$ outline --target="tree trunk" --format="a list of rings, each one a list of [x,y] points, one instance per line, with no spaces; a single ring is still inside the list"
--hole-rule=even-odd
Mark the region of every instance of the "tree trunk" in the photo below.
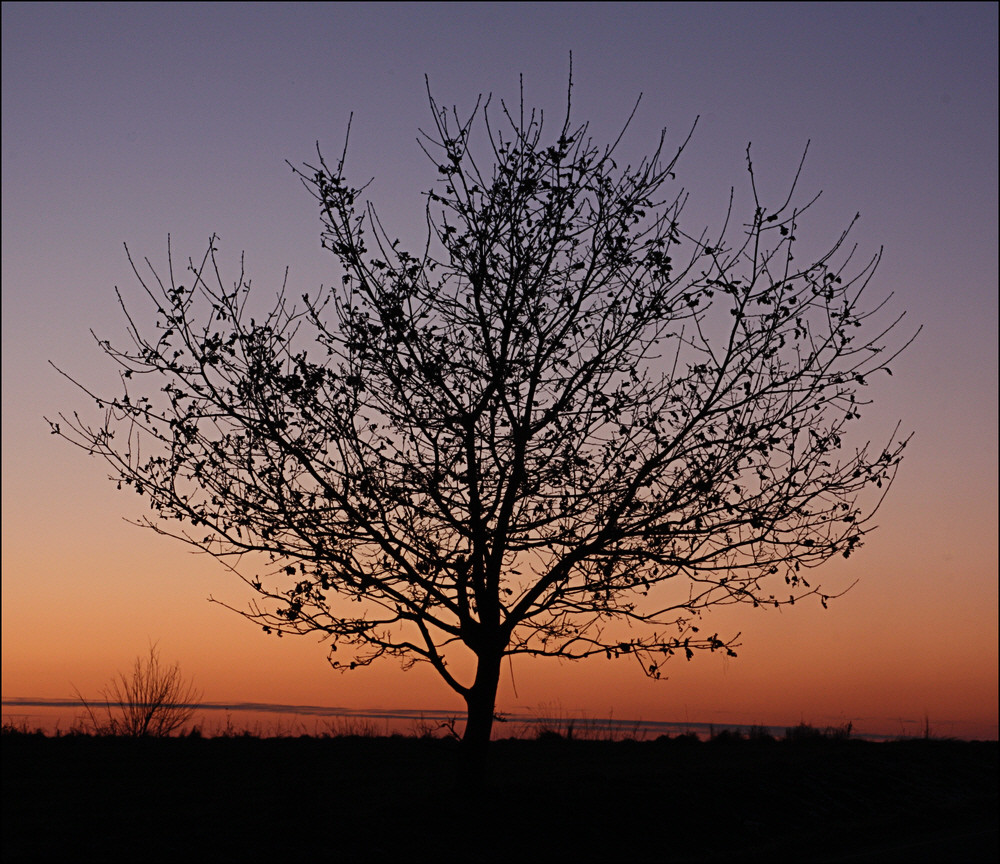
[[[495,703],[500,673],[502,654],[479,654],[476,677],[472,687],[466,696],[467,712],[467,720],[462,741],[469,750],[484,751],[490,739],[494,717]]]

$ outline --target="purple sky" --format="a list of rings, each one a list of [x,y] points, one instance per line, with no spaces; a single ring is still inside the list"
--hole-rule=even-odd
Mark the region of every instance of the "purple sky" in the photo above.
[[[916,665],[968,664],[952,643],[964,639],[989,667],[995,703],[997,564],[997,4],[862,4],[396,3],[376,4],[4,4],[2,13],[3,609],[4,695],[64,697],[71,681],[94,682],[145,649],[145,637],[162,638],[166,653],[196,658],[198,641],[185,616],[211,622],[225,614],[203,597],[226,594],[226,579],[148,583],[127,564],[142,555],[175,554],[119,520],[138,505],[111,490],[102,467],[48,434],[41,416],[89,406],[46,362],[51,360],[92,383],[115,381],[87,329],[114,339],[124,332],[112,287],[139,303],[121,244],[162,266],[169,232],[177,259],[202,255],[209,234],[219,233],[221,259],[235,266],[243,249],[256,286],[270,294],[288,265],[294,294],[336,279],[334,262],[320,252],[317,209],[284,162],[310,161],[318,139],[330,155],[339,154],[349,114],[355,113],[348,170],[358,180],[376,179],[369,190],[391,232],[417,242],[434,170],[416,145],[417,129],[429,123],[424,74],[439,102],[469,111],[480,91],[515,101],[522,72],[526,101],[559,116],[565,101],[569,52],[573,52],[575,117],[590,122],[597,141],[615,136],[639,93],[645,94],[622,152],[636,158],[651,148],[663,126],[676,144],[700,114],[695,135],[678,168],[678,181],[691,191],[688,224],[718,225],[733,185],[746,203],[745,147],[752,141],[758,180],[770,197],[783,196],[807,139],[812,140],[801,189],[824,192],[803,232],[803,243],[829,244],[858,210],[862,218],[855,235],[862,258],[886,248],[873,290],[925,331],[888,378],[873,385],[865,429],[881,440],[899,419],[917,434],[880,521],[885,531],[853,575],[865,577],[842,614],[867,623],[884,614]],[[225,631],[255,644],[259,637],[241,620]],[[328,680],[320,649],[313,645],[315,682]],[[115,644],[90,658],[80,645]]]

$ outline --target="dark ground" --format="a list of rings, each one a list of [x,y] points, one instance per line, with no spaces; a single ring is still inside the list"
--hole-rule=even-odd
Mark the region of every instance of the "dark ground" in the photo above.
[[[460,862],[845,861],[998,861],[998,742],[919,741],[876,743],[852,740],[782,741],[494,741],[482,783],[468,782],[459,747],[450,741],[391,738],[232,738],[137,740],[7,734],[2,736],[2,856],[4,861],[203,861]]]

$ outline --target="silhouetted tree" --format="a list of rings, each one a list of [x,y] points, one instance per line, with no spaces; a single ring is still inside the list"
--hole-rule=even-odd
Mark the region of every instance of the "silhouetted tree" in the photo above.
[[[294,169],[320,204],[323,242],[341,267],[335,285],[291,301],[284,285],[268,314],[251,315],[250,284],[242,269],[231,287],[218,268],[216,238],[183,280],[132,267],[154,306],[155,328],[144,331],[127,309],[129,345],[98,344],[122,367],[121,395],[92,395],[106,414],[95,426],[73,413],[51,429],[110,462],[114,479],[148,498],[153,514],[141,523],[209,552],[233,568],[262,599],[238,611],[270,632],[324,635],[334,668],[354,668],[386,656],[429,663],[467,705],[466,742],[485,743],[491,734],[501,660],[510,655],[634,657],[656,678],[666,657],[705,649],[733,654],[736,638],[699,630],[701,610],[724,604],[782,605],[809,595],[834,596],[807,580],[807,570],[859,547],[907,443],[893,434],[883,447],[845,439],[865,403],[858,393],[890,361],[884,339],[899,319],[876,328],[861,300],[880,255],[848,273],[847,230],[819,257],[801,263],[793,253],[805,205],[793,204],[797,172],[786,201],[772,210],[759,197],[747,148],[753,207],[740,231],[689,233],[680,223],[684,193],[662,197],[685,144],[667,156],[664,132],[652,154],[633,167],[616,164],[617,143],[601,148],[569,116],[549,135],[538,112],[500,110],[500,125],[481,100],[468,118],[440,108],[428,91],[434,126],[420,140],[438,175],[426,202],[427,241],[416,253],[403,250],[345,175],[345,159]],[[472,657],[476,671],[465,680],[451,662],[461,651]]]
[[[86,712],[86,727],[95,734],[135,737],[153,737],[168,736],[185,725],[192,717],[201,694],[195,690],[193,684],[182,677],[178,663],[164,668],[160,663],[156,645],[152,644],[145,662],[140,656],[136,658],[131,675],[120,673],[100,692],[101,699],[90,702],[77,691],[77,697]]]

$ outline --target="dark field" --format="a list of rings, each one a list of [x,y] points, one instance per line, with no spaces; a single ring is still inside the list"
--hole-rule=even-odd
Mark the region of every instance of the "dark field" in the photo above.
[[[450,741],[407,738],[186,738],[135,740],[7,734],[2,736],[3,861],[425,861],[571,862],[714,861],[997,861],[998,742],[915,741],[876,743],[853,740],[777,741],[502,741],[491,744],[482,781],[469,781],[459,746]]]

